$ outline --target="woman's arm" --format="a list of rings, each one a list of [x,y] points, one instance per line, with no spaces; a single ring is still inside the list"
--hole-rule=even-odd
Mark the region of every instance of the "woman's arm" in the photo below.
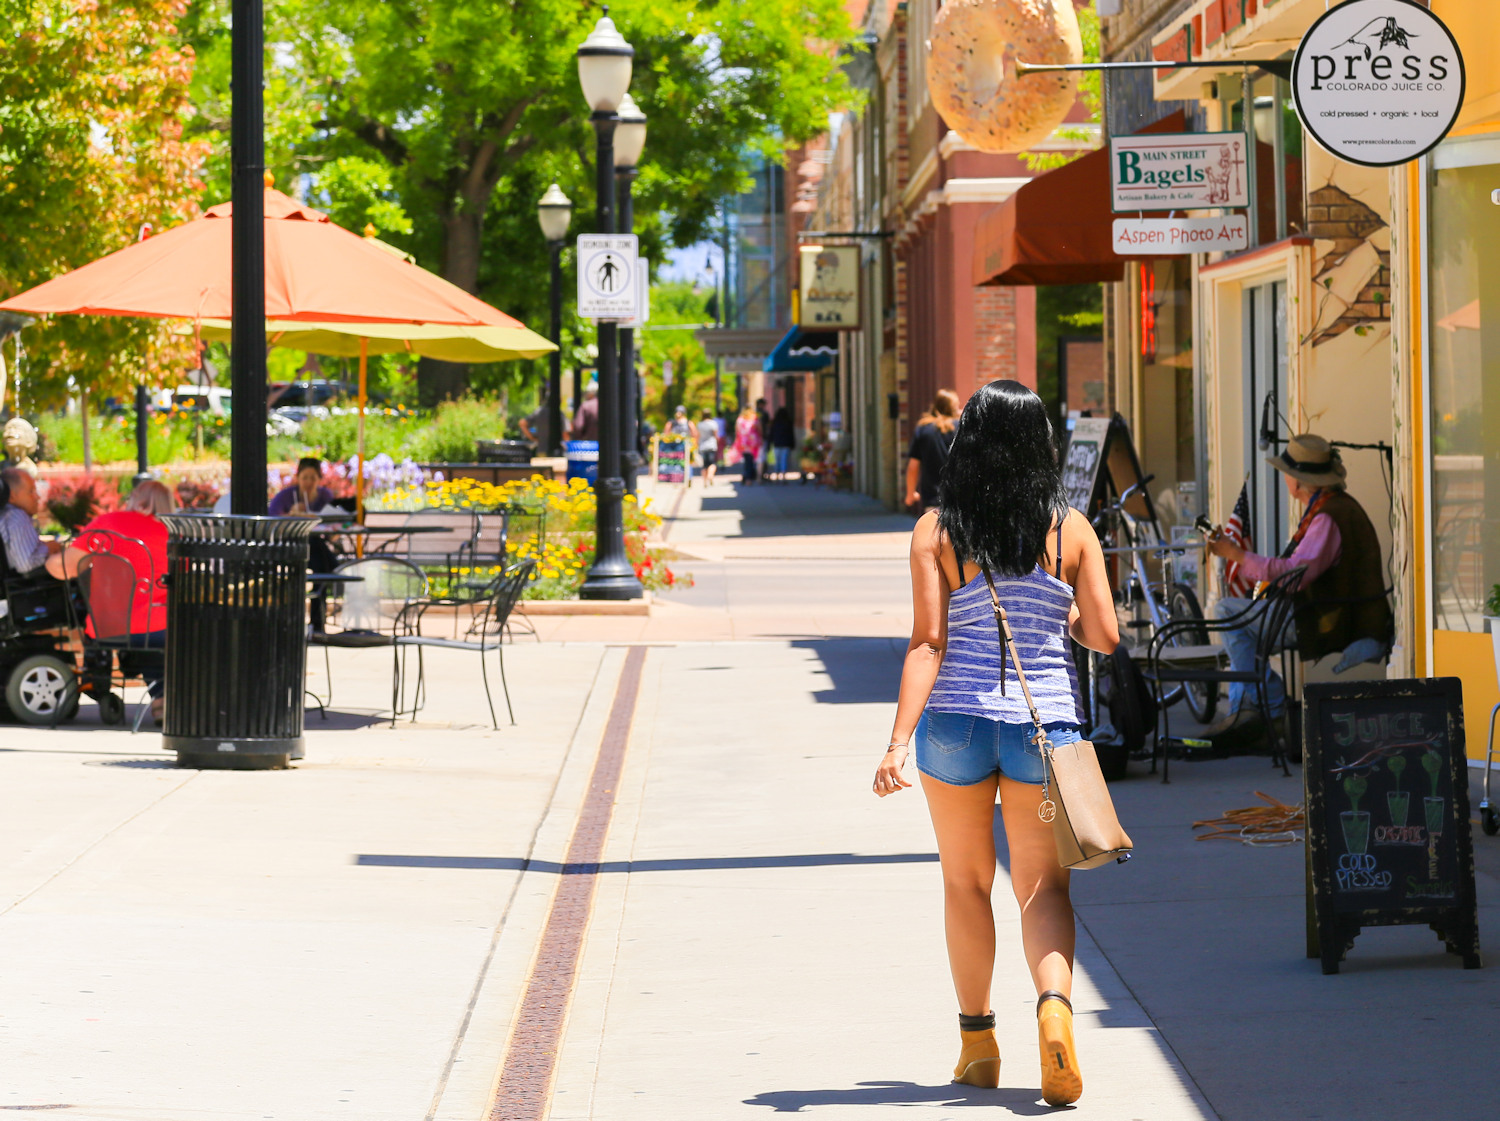
[[[920,505],[921,500],[919,489],[920,473],[920,461],[910,457],[907,462],[906,475],[906,506]]]
[[[1084,516],[1073,509],[1064,526],[1065,539],[1076,541],[1079,551],[1077,568],[1073,584],[1075,592],[1075,608],[1070,617],[1070,633],[1074,640],[1089,649],[1103,653],[1112,653],[1119,642],[1118,621],[1104,557],[1097,535]]]
[[[914,616],[913,630],[904,661],[896,715],[890,741],[876,775],[874,790],[880,797],[911,784],[902,778],[901,771],[908,756],[910,740],[931,692],[946,649],[949,588],[941,566],[941,537],[938,530],[936,512],[929,512],[920,518],[914,531],[910,553]]]

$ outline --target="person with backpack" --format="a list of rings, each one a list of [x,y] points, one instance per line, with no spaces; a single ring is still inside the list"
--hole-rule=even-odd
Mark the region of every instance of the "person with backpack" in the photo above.
[[[906,481],[906,506],[918,513],[934,509],[938,502],[938,482],[953,443],[959,408],[958,396],[952,389],[940,389],[935,396],[931,408],[919,419],[909,447]]]

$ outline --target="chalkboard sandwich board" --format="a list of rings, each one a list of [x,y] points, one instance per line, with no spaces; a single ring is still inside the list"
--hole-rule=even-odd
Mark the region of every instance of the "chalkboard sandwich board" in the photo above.
[[[1334,973],[1364,926],[1428,923],[1451,952],[1462,957],[1465,968],[1479,968],[1480,961],[1461,683],[1456,677],[1306,685],[1304,714],[1304,772],[1310,876],[1309,955],[1320,957],[1324,974]]]

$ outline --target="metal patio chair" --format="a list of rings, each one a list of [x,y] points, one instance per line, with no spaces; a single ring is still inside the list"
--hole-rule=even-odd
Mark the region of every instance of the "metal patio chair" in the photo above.
[[[425,702],[425,648],[468,650],[478,654],[487,702],[495,729],[499,727],[494,708],[487,668],[489,654],[495,654],[511,724],[516,722],[505,676],[503,650],[506,623],[524,591],[536,563],[529,560],[511,566],[496,580],[472,599],[450,596],[410,603],[402,614],[399,633],[394,641],[392,694],[393,698],[393,724],[399,715],[410,714],[413,719]],[[473,604],[477,612],[463,637],[449,639],[421,633],[423,617],[435,606],[465,606]],[[415,646],[417,652],[417,677],[410,708],[405,707],[407,676],[406,652]]]

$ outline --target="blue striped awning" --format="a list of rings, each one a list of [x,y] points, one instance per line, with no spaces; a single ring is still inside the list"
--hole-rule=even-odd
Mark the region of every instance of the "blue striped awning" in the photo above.
[[[805,331],[799,327],[792,327],[763,362],[763,373],[811,372],[822,370],[832,365],[839,351],[839,334],[832,331]]]

